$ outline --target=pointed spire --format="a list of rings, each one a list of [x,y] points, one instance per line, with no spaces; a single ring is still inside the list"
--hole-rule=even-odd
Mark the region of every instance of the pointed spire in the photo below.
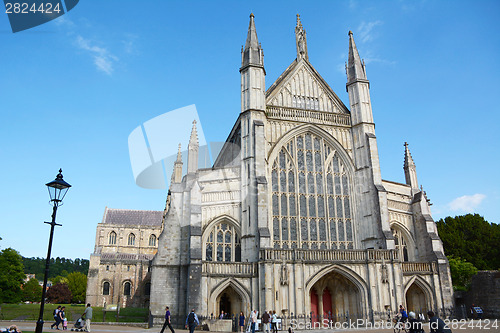
[[[193,120],[192,124],[193,124],[192,130],[189,143],[189,146],[194,145],[198,146],[198,138],[196,124],[197,123],[196,120]]]
[[[295,30],[296,40],[297,56],[297,60],[304,59],[308,61],[307,43],[306,36],[306,32],[302,25],[299,14],[297,14],[297,22]]]
[[[182,158],[181,147],[181,143],[179,143],[178,148],[177,158],[175,162],[176,163],[182,163]]]
[[[187,171],[189,173],[187,174],[194,173],[198,170],[198,151],[199,145],[197,132],[196,125],[196,120],[194,120],[190,139],[188,146],[188,167]]]
[[[361,61],[356,45],[354,41],[352,31],[349,31],[348,36],[349,34],[349,51],[347,69],[347,84],[349,84],[359,80],[367,81],[365,70],[364,62]]]
[[[179,142],[177,157],[176,161],[174,162],[174,166],[171,178],[171,184],[174,183],[180,183],[182,180],[182,168],[183,166],[181,149],[181,145]]]
[[[256,29],[254,19],[254,15],[252,12],[250,15],[250,20],[246,42],[244,48],[242,48],[242,69],[246,66],[251,64],[263,66],[263,54],[261,46],[258,41]]]
[[[413,190],[414,189],[417,189],[417,193],[419,188],[418,184],[416,170],[416,166],[414,162],[408,146],[409,146],[407,142],[405,142],[404,145],[405,149],[404,166],[404,170],[405,174],[406,184],[411,186]]]

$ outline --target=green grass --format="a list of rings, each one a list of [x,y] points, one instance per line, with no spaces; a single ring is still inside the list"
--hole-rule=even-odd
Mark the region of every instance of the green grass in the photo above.
[[[0,320],[31,320],[36,321],[38,318],[40,308],[40,304],[1,304]],[[118,320],[120,322],[147,322],[149,310],[148,308],[121,308]],[[82,315],[85,309],[85,305],[71,305],[62,305],[66,307],[66,316],[68,320],[68,326],[72,326],[77,319]],[[43,318],[46,323],[54,321],[53,316],[53,311],[59,304],[45,304]],[[103,314],[102,307],[93,307],[93,322],[103,322]],[[106,322],[116,322],[116,312],[107,312],[106,317]]]

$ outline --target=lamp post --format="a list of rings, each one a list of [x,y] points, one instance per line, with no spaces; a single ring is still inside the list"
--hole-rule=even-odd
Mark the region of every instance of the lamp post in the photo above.
[[[48,189],[50,197],[50,201],[53,206],[52,221],[50,222],[43,222],[51,225],[49,241],[46,262],[43,285],[39,316],[36,327],[35,333],[42,333],[44,321],[43,320],[43,316],[46,292],[47,281],[48,277],[50,260],[54,229],[55,225],[60,226],[62,225],[55,222],[56,218],[56,214],[58,206],[62,205],[62,201],[71,185],[63,180],[62,169],[60,169],[58,174],[55,180],[48,183],[46,185]]]

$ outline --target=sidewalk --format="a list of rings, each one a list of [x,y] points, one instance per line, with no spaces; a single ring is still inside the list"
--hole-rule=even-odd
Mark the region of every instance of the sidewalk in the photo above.
[[[124,332],[145,333],[159,333],[162,327],[156,327],[149,329],[135,327],[122,325],[93,324],[91,326],[91,332],[94,333]],[[297,330],[293,333],[321,333],[344,332],[371,333],[393,333],[393,329],[352,329],[347,328],[343,329],[334,329]],[[11,325],[17,325],[23,332],[28,331],[34,332],[36,324],[36,322],[30,322],[26,321],[22,322],[10,321],[0,321],[0,329],[8,328]],[[477,327],[472,328],[464,326],[463,328],[458,327],[452,329],[453,333],[487,333],[500,332],[500,328],[495,328],[490,326],[488,329]],[[45,322],[43,333],[54,332],[59,332],[54,329],[50,329],[51,322]],[[175,329],[175,333],[187,333],[190,331],[183,329]],[[424,324],[424,329],[426,333],[430,332],[428,324]],[[210,333],[210,332],[197,330],[195,333]],[[72,324],[66,332],[71,332]],[[170,333],[170,331],[167,327],[165,333]],[[280,333],[289,333],[286,331],[280,331]],[[61,330],[60,333],[65,332]],[[500,320],[498,322],[500,326]]]

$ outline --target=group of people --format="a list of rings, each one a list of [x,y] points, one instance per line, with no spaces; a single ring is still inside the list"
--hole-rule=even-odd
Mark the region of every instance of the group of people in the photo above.
[[[407,313],[405,308],[401,304],[399,308],[400,317],[398,322],[404,323],[408,322],[409,333],[424,333],[423,325],[422,323],[424,319],[423,314],[419,314],[418,319],[416,315],[413,311]],[[437,316],[433,311],[428,311],[427,314],[429,318],[430,332],[433,333],[451,333],[451,331],[444,321]]]
[[[51,329],[54,329],[54,326],[57,330],[61,329],[59,327],[62,323],[62,329],[65,330],[67,329],[67,320],[65,312],[65,307],[60,305],[53,311],[53,315],[55,322],[51,325]]]
[[[270,311],[265,311],[261,318],[262,327],[262,331],[268,333],[272,332],[277,333],[278,329],[277,328],[278,318],[275,311],[268,310]],[[257,327],[258,319],[257,314],[257,310],[252,310],[250,317],[250,328],[252,333],[254,333]],[[242,311],[239,318],[239,324],[241,332],[245,331],[244,330],[245,322],[245,317]]]
[[[55,310],[54,308],[53,314],[55,321],[51,326],[51,329],[54,329],[54,327],[58,330],[60,330],[59,325],[63,324],[62,325],[62,329],[67,331],[67,320],[65,312],[65,307],[59,305]],[[90,324],[92,317],[92,309],[90,303],[89,303],[81,317],[85,319],[85,325],[84,327],[85,331],[90,332]]]

